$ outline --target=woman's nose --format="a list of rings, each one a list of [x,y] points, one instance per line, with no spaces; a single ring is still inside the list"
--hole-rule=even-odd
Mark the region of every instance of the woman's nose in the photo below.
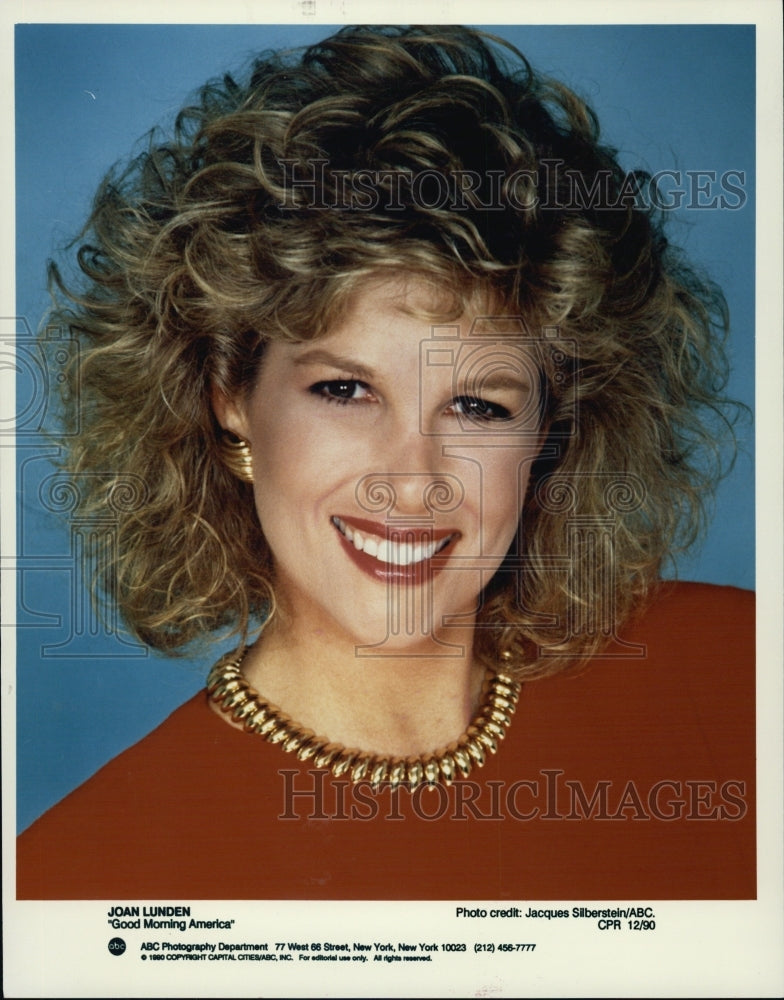
[[[383,462],[377,471],[365,476],[359,485],[358,498],[363,508],[385,516],[391,521],[432,521],[437,515],[454,510],[460,505],[464,492],[462,484],[455,474],[446,470],[442,436],[428,433],[417,423],[402,434],[399,427],[395,442],[390,441]]]

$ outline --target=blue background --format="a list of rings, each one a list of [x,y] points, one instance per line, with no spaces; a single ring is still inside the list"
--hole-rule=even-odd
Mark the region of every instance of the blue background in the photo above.
[[[227,70],[241,72],[257,50],[310,43],[332,33],[330,26],[142,26],[22,25],[16,29],[17,283],[19,516],[18,521],[18,825],[21,829],[128,744],[140,738],[200,687],[219,646],[194,659],[165,659],[95,621],[81,589],[72,527],[53,511],[50,458],[57,452],[38,432],[51,426],[50,389],[32,337],[48,304],[44,262],[79,231],[97,185],[109,165],[125,156],[152,125],[169,123],[190,94],[204,81]],[[724,287],[733,317],[731,394],[752,406],[754,390],[754,167],[755,75],[753,26],[493,26],[488,29],[516,43],[539,71],[553,75],[579,92],[598,112],[605,140],[618,148],[625,168],[745,171],[746,204],[739,210],[687,210],[670,213],[670,235]],[[740,428],[741,452],[733,473],[721,486],[711,532],[699,554],[679,563],[680,577],[752,588],[754,583],[753,431]],[[54,342],[55,368],[62,359]]]

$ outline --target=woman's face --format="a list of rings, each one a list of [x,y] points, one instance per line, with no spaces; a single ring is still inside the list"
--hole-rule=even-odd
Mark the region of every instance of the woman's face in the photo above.
[[[475,323],[469,314],[440,327],[421,315],[433,311],[433,292],[415,279],[376,279],[355,296],[343,321],[324,338],[302,343],[271,342],[254,388],[248,398],[214,401],[221,424],[249,441],[253,458],[255,502],[261,525],[274,557],[277,596],[293,623],[389,651],[425,652],[450,641],[448,624],[472,625],[481,591],[499,566],[516,534],[531,466],[540,446],[538,371],[514,321]]]

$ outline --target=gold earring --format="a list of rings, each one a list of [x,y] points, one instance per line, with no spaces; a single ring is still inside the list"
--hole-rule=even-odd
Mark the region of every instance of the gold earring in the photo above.
[[[253,471],[251,450],[248,442],[229,431],[223,431],[219,443],[219,448],[222,460],[226,466],[236,477],[245,482],[253,482]]]

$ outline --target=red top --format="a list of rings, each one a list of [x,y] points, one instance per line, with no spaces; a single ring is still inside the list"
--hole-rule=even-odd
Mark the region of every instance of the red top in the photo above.
[[[308,767],[261,738],[231,728],[211,710],[203,693],[192,698],[138,744],[126,750],[32,825],[18,840],[18,898],[23,899],[256,899],[260,898],[401,899],[619,899],[754,898],[756,894],[754,798],[755,734],[753,594],[735,589],[693,584],[666,585],[644,616],[623,634],[626,642],[646,644],[646,656],[637,659],[602,657],[581,672],[526,684],[507,737],[485,766],[449,787],[373,791]]]

